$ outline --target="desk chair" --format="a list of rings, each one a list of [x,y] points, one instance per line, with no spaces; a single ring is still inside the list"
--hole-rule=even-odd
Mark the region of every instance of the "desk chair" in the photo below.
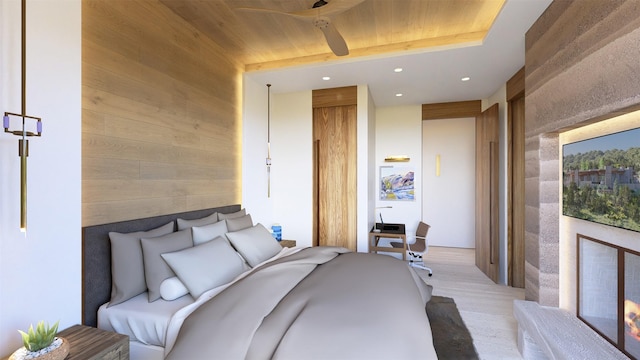
[[[429,272],[429,276],[432,276],[432,269],[425,266],[423,258],[427,254],[428,250],[428,245],[426,239],[428,231],[431,226],[421,221],[418,226],[415,237],[415,243],[411,244],[407,243],[407,250],[409,257],[409,265],[418,268],[426,270]],[[390,245],[395,248],[403,248],[404,244],[401,242],[391,242]]]

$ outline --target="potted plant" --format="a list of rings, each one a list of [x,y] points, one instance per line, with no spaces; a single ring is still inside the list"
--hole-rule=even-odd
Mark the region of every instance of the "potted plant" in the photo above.
[[[24,360],[28,359],[47,360],[61,360],[65,359],[69,352],[69,344],[67,340],[61,337],[56,337],[59,321],[50,327],[42,321],[37,324],[35,331],[31,324],[27,332],[19,331],[22,336],[24,346],[16,351],[10,356],[9,360]]]

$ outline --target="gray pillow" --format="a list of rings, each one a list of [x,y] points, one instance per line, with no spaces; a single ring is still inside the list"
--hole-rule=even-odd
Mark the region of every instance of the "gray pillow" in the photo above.
[[[248,263],[252,267],[253,267],[279,253],[282,249],[279,243],[275,240],[271,234],[262,224],[259,223],[249,228],[234,232],[228,232],[226,235],[230,242]]]
[[[197,226],[192,228],[193,241],[194,245],[199,245],[203,243],[211,240],[219,236],[224,236],[226,232],[228,232],[226,221],[221,221],[219,222],[202,226]]]
[[[229,232],[233,232],[245,229],[253,226],[251,215],[248,214],[241,217],[228,219],[225,220],[228,231]]]
[[[112,283],[111,298],[108,306],[119,304],[137,295],[146,291],[147,287],[144,274],[144,270],[142,250],[140,243],[141,237],[152,237],[161,236],[173,232],[175,223],[171,222],[163,226],[147,231],[142,231],[130,233],[125,233],[109,232],[111,247],[111,265]]]
[[[182,230],[188,228],[196,226],[201,226],[211,224],[218,222],[218,214],[219,213],[215,212],[208,216],[201,218],[197,219],[189,220],[178,218],[177,221],[178,230]]]
[[[227,283],[243,272],[243,261],[231,246],[226,238],[219,237],[199,245],[176,252],[166,253],[161,255],[173,270],[194,298],[198,298],[203,293],[208,290]]]
[[[163,253],[181,250],[193,246],[191,229],[185,229],[176,232],[158,237],[148,238],[142,238],[141,242],[143,253],[146,286],[148,290],[148,301],[153,302],[161,297],[160,290],[160,285],[164,280],[175,276],[175,274],[160,255]]]
[[[243,209],[233,213],[218,213],[218,218],[220,221],[228,219],[236,218],[241,217],[246,215],[246,209],[243,208]]]

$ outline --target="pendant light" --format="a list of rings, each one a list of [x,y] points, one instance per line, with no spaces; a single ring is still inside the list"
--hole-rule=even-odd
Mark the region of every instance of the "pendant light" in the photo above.
[[[268,180],[267,189],[267,194],[269,199],[270,197],[270,170],[271,166],[270,143],[270,90],[271,84],[266,84],[268,92],[268,104],[267,127],[267,156],[266,160],[267,172],[267,182]]]
[[[41,118],[32,116],[26,115],[26,0],[22,0],[22,15],[21,47],[21,88],[22,106],[20,114],[8,112],[4,112],[3,121],[4,132],[19,136],[19,149],[18,153],[20,158],[20,202],[21,206],[20,217],[20,230],[26,233],[27,221],[26,207],[27,205],[27,168],[28,144],[28,137],[37,136],[41,136],[42,132],[42,123]],[[11,130],[11,117],[21,118],[21,129],[17,130]],[[26,124],[27,120],[36,122],[36,131],[27,131]]]

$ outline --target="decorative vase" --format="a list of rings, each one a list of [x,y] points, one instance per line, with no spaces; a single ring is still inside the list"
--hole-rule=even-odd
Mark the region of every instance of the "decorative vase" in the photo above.
[[[64,338],[60,337],[56,337],[53,343],[48,347],[35,352],[28,351],[24,346],[19,349],[12,354],[9,358],[9,360],[27,360],[31,359],[36,360],[64,360],[67,356],[69,352],[69,342]]]

